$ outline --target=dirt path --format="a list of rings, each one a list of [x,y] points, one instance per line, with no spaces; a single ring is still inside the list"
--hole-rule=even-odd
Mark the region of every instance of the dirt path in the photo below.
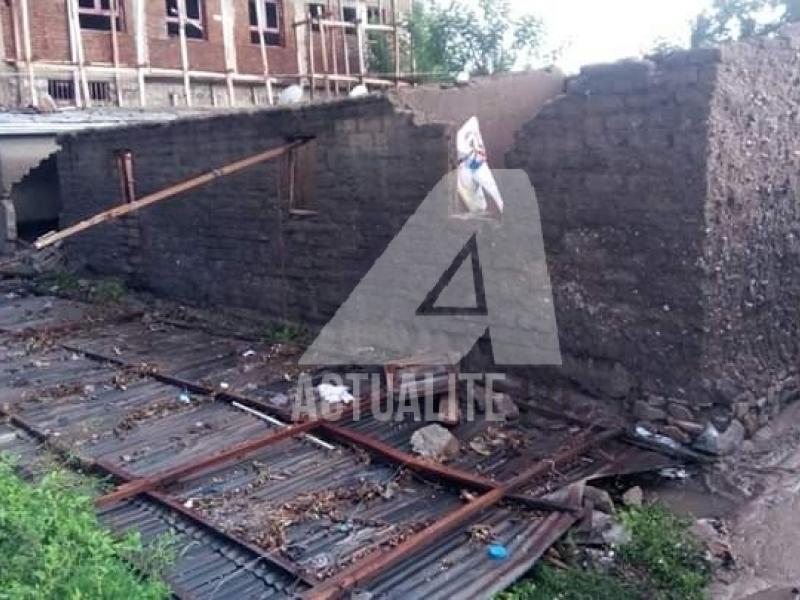
[[[709,590],[710,597],[715,600],[800,600],[800,470],[800,403],[789,408],[767,428],[761,431],[752,442],[746,443],[739,454],[724,461],[703,476],[679,486],[669,485],[655,492],[659,498],[680,512],[689,513],[696,517],[721,519],[729,534],[727,540],[736,564],[731,570],[720,570]]]

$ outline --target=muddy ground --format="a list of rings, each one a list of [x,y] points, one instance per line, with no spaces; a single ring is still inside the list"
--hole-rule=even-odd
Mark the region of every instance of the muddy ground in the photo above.
[[[797,600],[800,596],[800,453],[800,403],[790,407],[752,440],[745,442],[738,453],[702,471],[691,473],[689,479],[651,481],[647,486],[649,498],[663,502],[677,512],[692,516],[706,525],[707,539],[717,555],[714,581],[709,589],[709,596],[715,600]]]

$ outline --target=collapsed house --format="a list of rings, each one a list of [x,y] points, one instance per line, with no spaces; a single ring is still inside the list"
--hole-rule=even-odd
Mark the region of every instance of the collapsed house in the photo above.
[[[777,37],[708,50],[675,53],[655,60],[588,67],[536,116],[547,95],[506,115],[517,131],[504,163],[527,173],[537,190],[559,329],[563,366],[524,372],[535,387],[569,383],[565,399],[598,400],[684,441],[708,423],[737,435],[753,432],[796,394],[796,272],[797,108],[797,32],[789,30]],[[64,247],[73,260],[96,272],[124,276],[130,283],[187,302],[255,310],[265,317],[322,326],[335,312],[432,187],[455,166],[452,137],[459,124],[457,89],[449,106],[428,105],[428,117],[407,107],[425,108],[425,99],[374,97],[78,133],[61,138],[58,165],[63,202],[62,227],[125,202],[126,188],[139,197],[293,139],[306,142],[290,156],[215,181],[183,198],[167,201],[70,238]],[[502,82],[489,89],[495,98],[477,105],[491,115],[506,97]],[[117,177],[120,154],[129,157],[132,170]],[[503,147],[486,128],[487,147]]]

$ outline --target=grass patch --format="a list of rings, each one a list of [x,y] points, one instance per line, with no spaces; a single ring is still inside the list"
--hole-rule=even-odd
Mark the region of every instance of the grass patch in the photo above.
[[[104,304],[110,303],[117,304],[123,300],[127,293],[127,287],[123,281],[116,279],[105,279],[97,282],[93,285],[90,294],[92,300],[99,303]]]
[[[620,548],[620,555],[623,562],[644,575],[657,598],[665,600],[701,600],[705,597],[704,590],[710,579],[710,569],[705,559],[701,545],[689,532],[691,522],[676,515],[659,504],[624,511],[620,517],[632,534],[632,542]]]
[[[607,573],[590,570],[575,565],[565,569],[558,569],[545,565],[538,565],[528,577],[506,592],[497,596],[499,600],[699,600],[705,599],[705,588],[710,580],[710,569],[700,544],[689,532],[691,522],[676,515],[664,507],[656,504],[637,508],[626,509],[620,512],[620,518],[632,535],[632,541],[618,549],[618,559],[614,568]]]
[[[49,472],[36,484],[26,483],[15,472],[13,462],[4,456],[0,462],[0,599],[18,600],[37,599],[80,599],[97,598],[126,600],[132,598],[145,600],[168,598],[169,589],[159,576],[159,571],[173,555],[161,544],[154,553],[143,550],[139,536],[134,534],[117,539],[97,521],[85,479],[59,470]],[[130,565],[134,565],[142,575],[137,574]]]
[[[307,331],[302,327],[292,323],[274,323],[269,325],[265,330],[262,337],[266,343],[302,344],[307,336]]]
[[[571,568],[567,570],[556,569],[545,565],[539,565],[533,571],[529,578],[519,583],[509,591],[498,595],[497,600],[638,600],[643,597],[634,585],[614,575],[584,570],[579,568]]]

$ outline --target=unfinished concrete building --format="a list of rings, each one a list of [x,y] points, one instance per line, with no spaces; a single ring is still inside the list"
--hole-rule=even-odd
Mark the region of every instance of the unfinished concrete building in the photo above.
[[[532,103],[505,160],[508,166],[525,170],[538,192],[556,306],[564,366],[524,373],[536,387],[557,384],[582,402],[592,398],[687,442],[698,424],[711,423],[721,430],[743,427],[750,434],[797,394],[797,141],[797,33],[787,32],[778,37],[706,51],[676,53],[657,60],[588,67],[536,117],[539,107]],[[58,161],[66,225],[122,202],[114,158],[120,151],[132,152],[137,196],[151,192],[188,176],[300,136],[313,139],[292,164],[294,189],[287,188],[286,164],[275,163],[220,180],[179,200],[168,202],[74,237],[67,245],[71,258],[98,272],[123,275],[136,285],[191,302],[256,309],[265,317],[290,319],[318,326],[328,320],[431,187],[453,166],[453,123],[423,122],[414,113],[379,96],[365,99],[78,134],[64,138]]]
[[[139,107],[189,106],[225,107],[272,104],[283,86],[300,83],[308,90],[344,93],[359,83],[380,87],[395,85],[400,73],[373,73],[378,67],[370,64],[371,47],[380,40],[388,39],[387,48],[399,48],[399,40],[411,6],[409,0],[331,0],[309,3],[299,0],[171,0],[164,2],[137,0],[14,0],[0,4],[0,53],[5,61],[1,71],[7,83],[0,88],[0,106],[39,106],[47,96],[60,106],[116,106]]]

